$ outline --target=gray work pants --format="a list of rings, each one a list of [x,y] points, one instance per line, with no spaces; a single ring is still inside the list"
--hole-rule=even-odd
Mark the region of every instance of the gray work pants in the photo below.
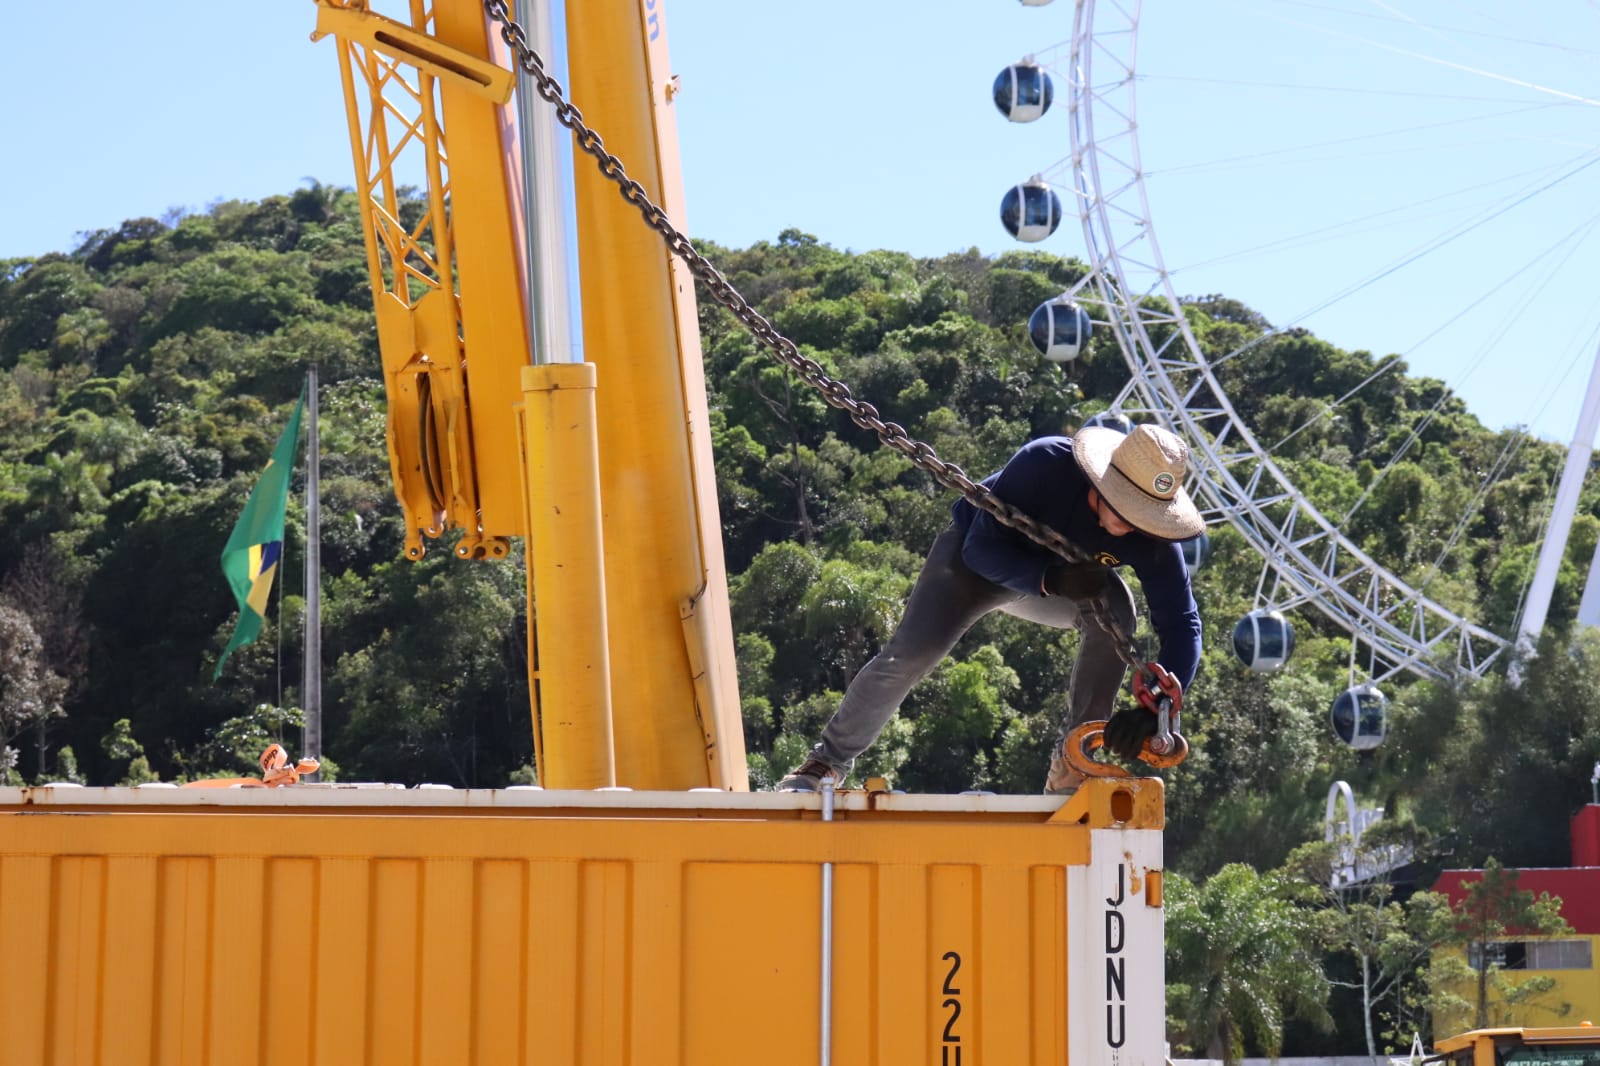
[[[1071,598],[1021,594],[979,576],[962,562],[960,550],[965,534],[952,523],[935,540],[892,639],[855,676],[812,753],[845,777],[857,756],[873,743],[912,688],[936,667],[974,623],[995,610],[1057,628],[1081,629],[1080,647],[1072,673],[1068,716],[1062,727],[1062,734],[1084,721],[1109,718],[1127,670],[1109,634],[1082,614]],[[1108,569],[1111,605],[1128,633],[1135,632],[1136,616],[1131,594],[1120,577]]]

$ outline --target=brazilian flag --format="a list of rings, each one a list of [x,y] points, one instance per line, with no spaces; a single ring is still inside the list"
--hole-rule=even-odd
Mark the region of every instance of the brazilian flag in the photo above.
[[[221,554],[221,567],[237,601],[239,617],[230,640],[217,663],[214,680],[220,676],[225,661],[235,649],[254,640],[259,634],[283,547],[286,508],[305,403],[304,387],[293,413]]]

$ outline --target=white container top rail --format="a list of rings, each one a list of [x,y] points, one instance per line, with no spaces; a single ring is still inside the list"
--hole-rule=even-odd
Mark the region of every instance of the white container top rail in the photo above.
[[[667,812],[746,813],[800,811],[820,807],[822,797],[813,793],[781,792],[734,792],[712,789],[686,791],[582,790],[548,790],[528,786],[499,789],[458,789],[446,786],[409,787],[377,783],[353,784],[301,784],[283,787],[184,788],[173,785],[102,787],[54,784],[32,787],[0,787],[0,815],[16,808],[109,808],[155,811],[225,809],[239,810],[284,809],[328,811],[380,808],[415,810],[459,810],[463,812],[569,810],[625,813],[631,811]],[[919,795],[848,790],[835,793],[836,811],[880,811],[897,813],[1051,815],[1065,804],[1063,797],[977,793]]]

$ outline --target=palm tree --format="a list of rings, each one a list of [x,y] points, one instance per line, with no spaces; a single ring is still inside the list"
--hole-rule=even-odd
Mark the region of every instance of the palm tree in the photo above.
[[[1329,986],[1318,957],[1310,948],[1310,928],[1275,877],[1261,875],[1247,865],[1235,863],[1223,867],[1201,887],[1169,871],[1167,901],[1168,1009],[1174,1042],[1233,1066],[1243,1056],[1247,1039],[1272,1059],[1281,1054],[1285,1019],[1293,1015],[1325,1026],[1332,1025],[1326,1009]]]
[[[27,502],[29,510],[45,519],[50,529],[69,529],[79,525],[82,517],[96,515],[104,510],[106,503],[104,488],[108,482],[110,468],[107,464],[90,462],[79,450],[64,455],[50,454],[45,456],[36,472],[29,478]]]

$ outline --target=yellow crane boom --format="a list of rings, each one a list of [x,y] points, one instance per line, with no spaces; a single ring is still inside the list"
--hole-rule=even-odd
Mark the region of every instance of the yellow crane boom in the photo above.
[[[514,537],[528,537],[531,689],[539,779],[553,787],[748,788],[693,283],[604,174],[582,167],[574,177],[582,325],[588,364],[563,364],[531,349],[512,85],[504,49],[477,0],[412,1],[401,19],[378,14],[364,0],[318,0],[317,34],[337,40],[389,403],[389,440],[396,493],[407,520],[407,555],[421,557],[424,539],[459,529],[456,553],[465,558],[504,558]],[[657,0],[599,0],[571,6],[566,33],[572,97],[655,202],[680,219],[683,205],[665,28]],[[428,208],[420,219],[402,218],[402,189],[420,185]]]

